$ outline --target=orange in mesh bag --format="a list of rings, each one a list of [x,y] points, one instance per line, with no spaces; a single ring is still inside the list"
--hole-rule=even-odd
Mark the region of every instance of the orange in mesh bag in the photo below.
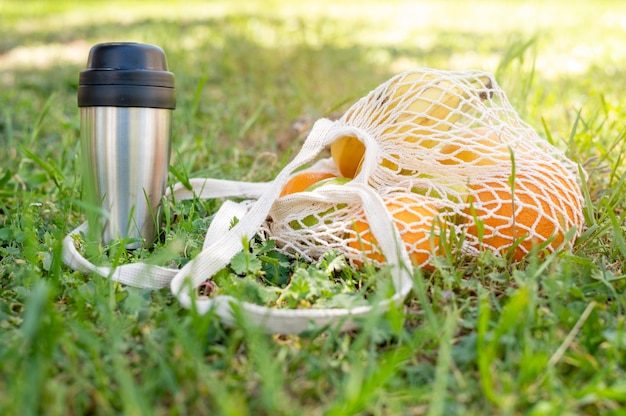
[[[431,256],[442,254],[440,236],[445,233],[446,222],[440,214],[435,201],[417,194],[409,192],[395,192],[382,197],[386,208],[390,213],[402,239],[403,244],[413,264],[428,269],[432,269],[430,262]],[[352,226],[354,233],[350,233],[346,241],[350,249],[358,255],[364,256],[383,264],[385,259],[380,250],[375,236],[371,232],[369,224],[365,219],[360,218],[355,220]],[[361,265],[361,261],[357,259],[353,261],[357,266]]]
[[[502,256],[513,247],[513,260],[520,261],[536,245],[547,244],[545,248],[552,253],[564,244],[570,246],[574,240],[565,241],[566,232],[574,227],[579,228],[583,221],[582,212],[582,204],[575,179],[556,163],[537,162],[530,165],[517,166],[512,185],[508,177],[492,177],[470,185],[469,206],[463,210],[467,217],[467,244],[478,250],[485,248],[489,249]]]

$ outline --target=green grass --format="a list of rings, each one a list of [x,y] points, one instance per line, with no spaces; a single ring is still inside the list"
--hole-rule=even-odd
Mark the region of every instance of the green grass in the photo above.
[[[619,1],[472,2],[446,1],[410,5],[400,2],[255,2],[138,2],[130,3],[18,1],[0,1],[0,381],[0,414],[215,414],[516,415],[624,414],[626,403],[626,247],[624,166],[626,103],[622,88],[626,58],[622,42],[626,7]],[[77,81],[91,44],[113,40],[134,40],[163,46],[177,83],[172,167],[181,175],[263,181],[272,179],[302,144],[296,135],[283,146],[293,120],[303,116],[311,120],[345,110],[350,104],[398,71],[421,65],[449,69],[478,68],[493,72],[523,118],[588,171],[585,214],[587,227],[572,251],[512,266],[488,254],[475,259],[451,259],[433,273],[414,274],[414,289],[403,308],[364,322],[363,330],[342,334],[330,328],[297,336],[268,336],[242,321],[234,328],[223,327],[215,317],[182,308],[168,290],[144,291],[71,271],[61,263],[61,239],[83,220],[78,111],[76,104]],[[220,201],[189,201],[171,206],[176,215],[167,243],[141,256],[183,265],[201,250],[203,233]],[[131,262],[135,257],[112,246],[105,255]]]

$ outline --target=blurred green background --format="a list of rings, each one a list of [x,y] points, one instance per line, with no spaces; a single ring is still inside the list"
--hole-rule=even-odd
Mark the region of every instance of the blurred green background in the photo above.
[[[53,111],[62,111],[69,124],[78,122],[74,95],[78,71],[84,66],[90,45],[101,42],[129,40],[157,44],[166,50],[171,70],[177,74],[179,103],[177,141],[187,141],[188,135],[217,136],[230,143],[242,136],[271,151],[277,138],[294,118],[304,115],[315,117],[343,108],[393,74],[412,67],[427,66],[448,69],[478,68],[496,73],[499,83],[508,91],[518,111],[536,126],[543,117],[556,136],[568,137],[568,123],[579,108],[592,108],[599,100],[617,104],[626,66],[626,3],[619,1],[439,1],[435,2],[317,1],[286,2],[276,1],[109,1],[5,1],[0,2],[0,82],[5,102],[14,109],[40,102],[55,93]],[[231,130],[234,119],[253,115],[264,122],[262,130],[253,127],[243,135]],[[183,114],[188,104],[203,115],[200,126],[190,126],[190,114]],[[31,122],[17,112],[14,124]],[[215,109],[227,106],[229,116]]]

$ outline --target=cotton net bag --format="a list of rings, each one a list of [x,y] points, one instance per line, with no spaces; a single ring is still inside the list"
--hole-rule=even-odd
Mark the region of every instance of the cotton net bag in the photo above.
[[[180,270],[137,264],[124,265],[113,269],[95,266],[83,258],[74,246],[72,235],[87,230],[84,223],[65,238],[64,261],[75,269],[98,274],[126,284],[148,288],[169,287],[184,307],[195,307],[199,313],[213,312],[227,325],[234,325],[238,316],[273,333],[299,333],[313,326],[334,325],[342,331],[358,327],[360,317],[401,305],[411,289],[414,268],[432,269],[437,256],[456,253],[442,248],[453,234],[460,243],[454,250],[472,256],[488,249],[499,256],[509,255],[517,262],[532,250],[548,253],[572,246],[583,225],[581,183],[585,172],[520,119],[491,74],[478,71],[452,71],[417,69],[394,76],[358,101],[337,122],[322,118],[314,124],[299,153],[270,183],[258,183],[198,178],[190,180],[192,190],[179,183],[172,187],[173,198],[244,198],[243,202],[226,201],[216,214],[206,234],[203,250]],[[315,262],[331,249],[342,253],[355,268],[367,262],[387,268],[395,292],[380,303],[348,309],[276,309],[244,302],[228,296],[198,296],[196,289],[212,277],[243,249],[242,241],[256,236],[275,240],[280,251]],[[320,174],[328,178],[302,190],[285,193],[294,178]],[[319,159],[320,153],[330,146],[332,157]]]
[[[534,129],[520,119],[491,75],[477,71],[448,71],[421,69],[399,74],[377,88],[353,105],[335,125],[330,158],[308,169],[352,179],[348,181],[331,179],[320,182],[312,191],[295,193],[281,198],[272,206],[266,234],[279,242],[284,251],[315,260],[329,249],[340,250],[356,266],[368,260],[381,264],[389,260],[378,247],[378,236],[370,230],[373,221],[389,222],[389,217],[367,219],[359,201],[350,199],[358,188],[372,188],[381,198],[414,266],[430,269],[433,258],[444,253],[442,245],[451,233],[461,241],[458,251],[472,256],[488,249],[499,256],[509,255],[517,262],[534,249],[550,252],[571,246],[581,230],[583,223],[580,168],[559,150],[541,138]]]

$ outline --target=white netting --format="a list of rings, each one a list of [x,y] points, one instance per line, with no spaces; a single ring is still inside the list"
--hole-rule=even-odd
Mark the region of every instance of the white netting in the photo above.
[[[536,245],[544,244],[547,251],[553,251],[562,245],[569,246],[579,234],[583,222],[579,167],[552,145],[540,138],[534,129],[520,119],[509,103],[504,92],[490,74],[477,71],[446,71],[422,69],[403,73],[384,83],[353,105],[335,125],[344,132],[331,145],[332,157],[293,175],[293,180],[313,181],[315,172],[327,172],[353,180],[331,180],[306,192],[293,192],[276,201],[266,225],[267,235],[279,241],[283,250],[314,260],[331,248],[342,251],[357,266],[366,258],[379,262],[385,261],[377,248],[358,198],[350,197],[353,186],[369,186],[381,195],[415,265],[427,268],[433,255],[441,254],[442,237],[450,233],[465,237],[460,250],[471,255],[488,248],[501,256],[514,246],[514,259],[519,260]],[[329,198],[329,194],[339,194],[342,198]],[[576,232],[566,235],[572,227]]]

